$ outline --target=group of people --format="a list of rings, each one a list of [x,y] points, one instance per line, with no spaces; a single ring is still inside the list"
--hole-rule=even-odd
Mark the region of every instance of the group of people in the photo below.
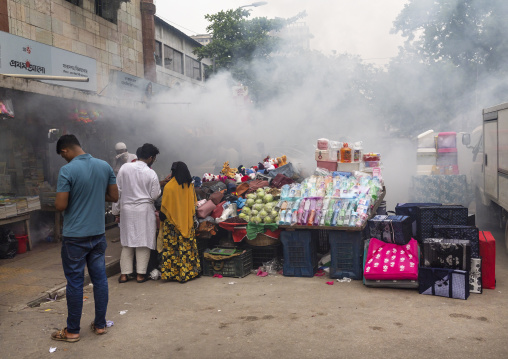
[[[159,254],[162,280],[175,280],[183,283],[198,276],[200,271],[200,265],[194,229],[196,197],[192,177],[185,163],[181,162],[173,163],[170,174],[165,180],[159,182],[157,175],[151,168],[160,151],[153,144],[145,144],[136,151],[137,161],[125,163],[120,167],[117,177],[117,183],[119,191],[119,201],[113,205],[113,214],[120,215],[120,234],[122,249],[120,261],[121,275],[118,280],[120,284],[130,280],[134,275],[133,259],[136,258],[136,279],[138,283],[142,283],[150,279],[147,270],[151,252],[156,249]],[[155,203],[162,193],[160,209],[156,214]],[[159,234],[157,237],[157,223],[160,223]]]
[[[184,283],[199,276],[201,267],[195,235],[195,216],[196,196],[191,175],[186,164],[182,162],[173,162],[170,174],[161,182],[152,167],[159,154],[158,148],[148,142],[136,150],[136,157],[128,153],[124,143],[116,144],[115,170],[106,162],[95,158],[84,152],[77,138],[73,135],[62,135],[56,144],[56,152],[68,162],[59,172],[55,208],[63,213],[62,263],[67,282],[67,304],[68,310],[67,327],[52,334],[51,339],[72,342],[79,341],[80,324],[83,302],[84,269],[86,264],[94,288],[95,318],[89,327],[96,335],[106,334],[106,314],[108,299],[108,285],[105,267],[105,253],[106,249],[104,207],[105,202],[113,202],[113,212],[120,216],[119,226],[122,251],[120,260],[121,274],[117,281],[124,283],[135,278],[139,284],[149,280],[147,269],[151,252],[157,249],[162,279]],[[156,212],[155,203],[160,198],[160,211]],[[136,263],[134,275],[134,256]]]

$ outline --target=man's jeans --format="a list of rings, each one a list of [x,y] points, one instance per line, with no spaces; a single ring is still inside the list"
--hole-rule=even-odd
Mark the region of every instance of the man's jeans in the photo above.
[[[95,306],[95,316],[94,325],[98,328],[106,328],[106,315],[108,300],[108,284],[105,267],[105,251],[107,246],[105,235],[101,235],[81,238],[63,237],[62,249],[61,254],[63,267],[67,282],[66,292],[68,313],[67,322],[67,331],[70,333],[80,333],[80,321],[82,313],[83,303],[84,269],[86,263],[93,287]]]

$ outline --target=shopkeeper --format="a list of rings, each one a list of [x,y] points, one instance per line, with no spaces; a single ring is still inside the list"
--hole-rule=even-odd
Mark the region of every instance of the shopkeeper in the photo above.
[[[120,169],[123,164],[133,162],[137,160],[137,156],[134,154],[129,153],[127,149],[126,144],[122,142],[120,142],[115,145],[115,150],[117,154],[114,161],[113,168],[115,175],[117,175]]]

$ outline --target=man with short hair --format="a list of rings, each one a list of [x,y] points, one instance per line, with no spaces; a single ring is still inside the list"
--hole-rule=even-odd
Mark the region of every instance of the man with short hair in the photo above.
[[[119,191],[119,202],[113,206],[113,214],[120,214],[120,236],[122,247],[120,262],[121,274],[118,280],[120,284],[129,281],[133,272],[133,261],[135,255],[136,261],[137,283],[146,282],[149,278],[147,271],[151,250],[156,249],[156,216],[154,204],[161,192],[158,176],[151,168],[159,152],[158,148],[151,144],[146,143],[137,150],[138,162],[124,164],[119,171],[117,180]]]
[[[105,252],[107,245],[105,237],[105,201],[114,202],[118,201],[118,189],[116,183],[116,178],[110,165],[106,162],[95,158],[84,152],[77,138],[73,135],[64,135],[58,140],[55,151],[69,163],[60,169],[58,179],[55,206],[58,211],[63,211],[64,218],[62,248],[61,252],[63,269],[67,280],[66,292],[68,313],[67,322],[67,327],[52,334],[51,339],[70,342],[77,342],[80,338],[80,324],[83,302],[84,269],[86,264],[93,286],[95,309],[95,319],[91,324],[91,328],[96,335],[106,334],[106,315],[108,300],[108,284],[105,266]]]
[[[114,171],[114,174],[117,175],[120,169],[123,164],[133,162],[137,160],[137,156],[128,152],[126,144],[122,142],[118,142],[115,146],[115,150],[117,154],[115,158],[115,162],[113,167]]]

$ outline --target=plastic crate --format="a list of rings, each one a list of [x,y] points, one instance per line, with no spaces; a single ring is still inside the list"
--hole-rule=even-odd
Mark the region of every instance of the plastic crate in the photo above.
[[[203,273],[204,276],[212,276],[216,274],[219,274],[225,277],[234,277],[241,278],[246,276],[252,272],[253,266],[252,257],[252,253],[251,249],[246,249],[245,252],[238,256],[233,257],[233,258],[215,262],[205,259],[204,259],[202,263]]]
[[[281,234],[281,241],[283,245],[284,262],[283,267],[283,276],[308,277],[313,277],[317,269],[318,260],[317,259],[317,254],[316,241],[312,241],[311,231],[283,231]]]
[[[201,272],[203,271],[204,253],[206,249],[210,247],[210,238],[205,238],[197,237],[196,240],[197,241],[198,253],[201,265]]]
[[[330,278],[338,278],[338,279],[346,277],[356,280],[361,280],[363,277],[362,262],[364,247],[365,231],[331,231],[329,235],[331,257]]]
[[[312,238],[313,241],[316,242],[317,252],[321,254],[325,254],[329,252],[330,250],[330,244],[328,236],[329,236],[329,231],[320,229],[318,230],[312,230],[311,234]]]
[[[246,243],[246,247],[252,250],[252,257],[253,265],[254,269],[258,268],[265,263],[270,261],[274,259],[282,259],[282,246],[280,243],[276,245],[264,246],[252,246]]]

